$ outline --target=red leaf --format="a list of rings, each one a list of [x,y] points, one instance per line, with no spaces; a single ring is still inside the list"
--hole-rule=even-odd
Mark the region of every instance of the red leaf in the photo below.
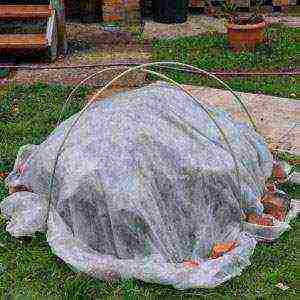
[[[272,226],[274,225],[273,221],[272,216],[268,215],[266,215],[259,217],[255,214],[250,214],[249,216],[248,214],[247,222],[254,224],[265,226]]]
[[[18,168],[18,172],[21,174],[25,173],[28,169],[28,165],[24,163],[23,163],[19,165]]]
[[[282,166],[278,164],[276,164],[273,168],[273,175],[277,180],[277,181],[281,183],[284,182],[287,176],[287,175],[284,170]]]
[[[226,253],[229,252],[237,246],[237,241],[230,241],[230,242],[218,244],[213,247],[212,253],[210,258],[215,259],[220,257]]]
[[[0,178],[5,178],[10,174],[8,172],[0,172]]]
[[[286,208],[285,208],[283,200],[279,197],[275,195],[270,194],[266,194],[261,201],[264,206],[265,210],[266,213],[272,216],[277,219],[277,220],[282,221],[285,219],[286,213]]]
[[[183,265],[188,268],[193,268],[201,266],[199,265],[201,264],[197,261],[193,260],[190,260],[183,262]]]

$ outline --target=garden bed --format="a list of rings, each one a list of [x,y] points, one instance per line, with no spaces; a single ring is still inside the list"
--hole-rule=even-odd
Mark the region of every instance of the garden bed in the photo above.
[[[136,297],[146,295],[154,297],[162,295],[177,297],[199,297],[209,296],[215,299],[223,296],[250,297],[294,297],[296,293],[296,235],[299,222],[299,218],[291,223],[293,229],[282,235],[278,241],[271,245],[259,245],[255,250],[251,266],[240,276],[215,289],[198,289],[191,291],[178,291],[168,286],[164,287],[156,284],[147,284],[134,280],[126,280],[112,284],[99,281],[82,274],[76,274],[65,264],[52,253],[46,242],[45,234],[37,234],[32,238],[17,239],[10,236],[5,230],[5,220],[0,217],[0,260],[1,266],[0,294],[7,296],[20,295],[32,297],[36,296],[69,297],[75,298],[79,295],[90,298],[116,297],[121,296]],[[17,151],[21,145],[42,142],[55,127],[64,101],[70,89],[62,86],[52,86],[39,84],[26,87],[19,86],[11,89],[1,100],[0,134],[3,138],[0,145],[0,172],[8,172],[13,166]],[[290,122],[294,120],[294,101],[267,97],[265,103],[263,97],[258,99],[245,94],[252,112],[255,116],[259,111],[259,102],[269,105],[268,111],[278,112],[278,103],[282,102],[282,107],[288,104],[289,110],[287,117],[283,116],[281,120]],[[187,87],[206,102],[226,107],[239,117],[237,106],[231,103],[231,98],[217,90],[194,87]],[[64,115],[64,119],[78,111],[86,102],[92,90],[85,87],[78,91]],[[0,201],[8,194],[0,178]],[[287,191],[294,197],[298,197],[295,186],[287,186]],[[280,282],[290,288],[284,291],[277,287]],[[271,119],[270,122],[277,125],[280,120]]]
[[[0,295],[7,296],[21,295],[31,297],[38,296],[99,298],[124,296],[129,298],[146,296],[159,297],[209,297],[216,299],[227,297],[233,298],[260,297],[292,298],[296,296],[296,235],[299,228],[299,218],[292,222],[292,230],[283,234],[273,245],[259,245],[255,250],[251,265],[242,275],[219,287],[210,290],[202,289],[180,292],[172,288],[130,280],[114,283],[105,283],[74,272],[51,252],[44,234],[37,234],[32,238],[14,239],[5,230],[6,221],[0,216]],[[295,67],[296,47],[294,42],[297,33],[296,29],[274,28],[274,38],[277,32],[283,32],[283,38],[278,40],[270,49],[261,49],[253,54],[247,52],[237,55],[227,51],[224,35],[177,39],[176,42],[164,40],[155,42],[152,50],[138,43],[129,51],[116,43],[118,51],[106,53],[109,45],[99,45],[98,53],[82,36],[82,42],[77,45],[73,44],[69,56],[51,65],[95,63],[97,61],[108,62],[114,60],[117,52],[117,59],[136,59],[140,50],[144,48],[145,60],[177,60],[210,70],[285,70],[291,70]],[[62,85],[51,85],[45,83],[57,83],[73,85],[95,70],[76,71],[69,69],[62,71],[19,71],[16,76],[4,90],[0,90],[0,137],[0,173],[9,172],[12,168],[19,146],[31,143],[39,144],[48,136],[55,127],[62,107],[70,88]],[[282,143],[278,138],[288,130],[296,120],[296,112],[299,106],[298,102],[288,98],[298,98],[296,88],[296,76],[284,77],[258,77],[247,78],[227,78],[230,85],[236,90],[241,92],[263,135],[271,141]],[[204,102],[220,107],[230,112],[238,119],[245,120],[240,108],[234,103],[231,95],[227,92],[219,89],[215,82],[204,77],[192,76],[173,70],[165,73],[182,83],[194,86],[185,86]],[[95,83],[79,89],[64,115],[64,119],[80,110],[94,92]],[[284,139],[284,149],[290,149],[298,145],[297,131],[290,131]],[[284,188],[293,198],[299,198],[299,186],[287,184]],[[0,178],[0,202],[9,192],[5,189],[3,178]],[[122,91],[124,87],[109,90],[105,96]],[[287,290],[280,289],[281,284],[288,286]],[[88,32],[91,43],[93,35]],[[72,40],[76,40],[74,31]],[[78,27],[78,33],[83,31]],[[142,77],[141,85],[145,83]],[[31,84],[38,81],[43,83]],[[95,27],[95,34],[99,31]]]

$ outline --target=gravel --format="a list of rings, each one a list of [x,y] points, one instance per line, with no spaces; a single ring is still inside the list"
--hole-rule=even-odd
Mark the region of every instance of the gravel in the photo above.
[[[148,19],[145,24],[144,31],[145,38],[151,40],[158,38],[178,37],[183,36],[194,36],[202,34],[211,33],[218,33],[222,34],[226,33],[225,21],[221,19],[217,19],[213,17],[202,15],[189,16],[187,22],[182,24],[168,24],[156,23]]]

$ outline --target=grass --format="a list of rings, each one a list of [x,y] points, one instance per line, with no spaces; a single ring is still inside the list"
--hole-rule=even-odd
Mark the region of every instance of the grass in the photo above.
[[[53,254],[47,243],[45,234],[36,234],[31,238],[14,238],[5,231],[6,220],[0,216],[0,298],[6,298],[18,296],[22,299],[33,299],[43,296],[76,299],[114,299],[121,296],[125,299],[138,299],[144,296],[155,299],[162,298],[195,299],[239,299],[243,298],[282,299],[296,298],[297,277],[296,268],[296,251],[297,241],[296,236],[299,232],[299,217],[292,222],[290,231],[286,232],[274,244],[261,244],[256,247],[251,264],[240,277],[235,278],[216,288],[178,291],[171,287],[145,283],[135,280],[123,281],[111,284],[73,272],[71,268]],[[55,127],[64,100],[70,90],[62,86],[50,86],[42,84],[29,86],[16,86],[7,91],[0,91],[0,172],[7,172],[12,169],[19,146],[30,143],[40,144]],[[172,41],[162,40],[154,43],[153,56],[154,60],[176,60],[196,65],[209,70],[217,69],[221,70],[240,69],[250,70],[265,69],[286,69],[294,67],[297,47],[291,43],[295,40],[296,30],[274,28],[273,37],[274,43],[271,49],[259,49],[253,54],[249,53],[233,54],[227,49],[227,40],[222,36],[215,36],[177,39]],[[261,92],[272,95],[294,97],[290,94],[296,94],[296,78],[259,77],[250,79],[235,78],[229,80],[229,84],[236,90],[247,92]],[[81,88],[64,114],[65,119],[78,111],[83,105],[90,90],[86,88]],[[182,83],[189,82],[215,87],[215,83],[205,78],[189,77],[181,72],[167,72],[175,79]],[[287,184],[282,187],[294,197],[299,198],[299,186]],[[0,178],[0,202],[9,194]],[[275,286],[279,281],[289,286],[289,290],[283,291]],[[17,110],[11,111],[16,104]]]
[[[260,46],[254,52],[244,51],[238,54],[231,51],[228,46],[227,36],[223,35],[210,35],[195,37],[187,37],[167,39],[161,39],[153,43],[153,48],[152,59],[155,61],[176,61],[192,65],[206,70],[221,71],[266,71],[291,70],[295,69],[297,65],[296,58],[300,50],[299,43],[296,42],[299,35],[299,29],[289,28],[282,26],[274,26],[268,29],[268,34],[271,45]],[[297,85],[296,76],[283,77],[277,76],[256,76],[244,78],[235,77],[226,79],[233,89],[246,92],[261,93],[290,98],[299,98],[299,84]],[[193,76],[183,72],[171,70],[164,70],[164,73],[181,83],[189,83],[220,88],[219,84],[205,77]]]
[[[201,296],[222,299],[248,297],[294,297],[296,285],[296,266],[295,262],[296,244],[296,234],[299,229],[299,219],[293,222],[291,230],[283,234],[277,242],[271,245],[262,244],[257,247],[252,258],[252,265],[243,272],[242,276],[235,278],[221,286],[210,290],[202,289],[183,291],[177,291],[169,286],[163,286],[156,284],[147,284],[134,280],[119,282],[113,284],[102,282],[82,274],[75,273],[64,263],[54,255],[46,242],[45,234],[37,234],[31,238],[23,238],[17,239],[10,236],[5,230],[6,221],[0,217],[0,295],[22,295],[31,299],[37,296],[57,296],[73,299],[115,297],[122,294],[125,299],[136,299],[140,296],[163,297],[186,297],[190,299]],[[29,87],[19,86],[13,88],[2,98],[0,114],[0,134],[3,138],[0,142],[0,171],[11,171],[19,146],[29,143],[40,143],[54,129],[63,101],[70,89],[60,86],[50,86],[38,84]],[[79,110],[82,106],[89,91],[87,88],[82,88],[75,97],[69,108],[63,116],[66,118]],[[0,202],[8,193],[3,182],[0,180]],[[279,281],[291,287],[286,292],[275,287]],[[10,111],[16,102],[18,110],[15,114]],[[296,193],[295,189],[289,192]]]
[[[65,98],[63,98],[70,89],[57,86],[47,86],[43,84],[37,84],[28,88],[19,86],[12,89],[5,95],[0,103],[0,135],[5,138],[0,140],[0,168],[6,170],[11,169],[19,147],[25,144],[38,144],[55,128],[59,113],[62,107],[62,104]],[[71,105],[66,110],[63,117],[66,118],[72,115],[82,107],[85,97],[90,90],[86,88],[82,88],[73,99],[77,97],[81,101],[72,101]],[[13,107],[17,102],[18,112],[14,113],[11,112]]]

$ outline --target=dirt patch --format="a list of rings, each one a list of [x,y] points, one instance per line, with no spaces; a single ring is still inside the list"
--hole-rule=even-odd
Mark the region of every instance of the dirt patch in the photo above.
[[[55,62],[46,64],[50,67],[66,65],[87,65],[99,63],[102,64],[108,64],[117,61],[139,61],[146,62],[150,61],[151,51],[149,44],[145,43],[141,44],[137,40],[131,33],[122,31],[116,32],[108,32],[103,30],[100,24],[84,24],[71,22],[67,24],[68,54],[64,57],[59,57]],[[96,72],[104,69],[103,66],[98,68],[39,70],[19,70],[16,74],[14,78],[9,81],[9,83],[20,84],[31,84],[39,82],[50,84],[57,84],[74,85]],[[144,83],[145,74],[135,73],[119,81],[119,85],[128,86],[139,86]],[[113,72],[108,72],[86,82],[87,85],[94,86],[103,86],[117,74],[117,70]],[[45,66],[44,62],[33,61],[29,59],[17,62],[30,65],[34,64],[34,67]]]
[[[101,24],[91,24],[71,23],[67,23],[67,34],[69,54],[70,56],[74,53],[83,52],[83,53],[96,50],[108,52],[112,52],[139,51],[137,50],[150,51],[152,46],[146,42],[142,45],[138,42],[134,34],[124,30],[114,31],[116,32],[111,32],[103,30]]]
[[[144,31],[144,35],[146,40],[151,40],[159,38],[168,38],[184,36],[195,36],[203,34],[212,33],[226,33],[227,31],[225,24],[225,20],[219,19],[213,17],[202,15],[197,15],[193,16],[189,16],[187,22],[182,24],[167,24],[157,23],[151,20],[147,20],[145,24]]]
[[[27,71],[29,70],[18,71],[15,78],[11,79],[9,83],[18,84],[32,84],[40,82],[48,84],[63,85],[71,86],[76,85],[84,79],[104,69],[102,66],[101,68],[81,69],[69,69],[53,70],[49,70]],[[114,70],[112,71],[107,71],[100,75],[95,76],[84,83],[84,85],[94,87],[101,87],[106,84],[123,70]],[[137,87],[143,85],[145,81],[145,74],[140,72],[136,72],[128,75],[119,80],[117,84],[118,86],[131,87]]]
[[[206,34],[223,34],[227,33],[226,20],[224,19],[203,15],[192,15],[188,17],[187,22],[182,24],[163,24],[154,22],[151,20],[147,20],[145,24],[144,31],[144,36],[146,40],[151,40],[161,38],[169,38],[189,36],[194,36]],[[265,14],[265,19],[268,24],[283,24],[290,27],[300,27],[300,17],[293,17],[286,15],[282,15],[276,16],[272,14]],[[240,13],[246,17],[250,14],[248,13]]]
[[[115,61],[135,61],[149,62],[151,59],[151,40],[158,38],[199,35],[209,33],[226,33],[225,20],[219,19],[203,15],[196,15],[194,16],[189,16],[187,22],[183,24],[162,24],[147,20],[144,27],[144,32],[139,43],[136,36],[132,33],[124,31],[110,32],[103,30],[100,24],[85,24],[73,22],[67,22],[68,54],[64,57],[60,57],[55,62],[47,64],[49,66],[74,65],[79,65],[101,63],[111,63]],[[101,70],[101,68],[96,69],[81,69],[39,70],[35,71],[23,70],[18,71],[14,78],[9,80],[7,83],[26,84],[30,84],[38,82],[42,82],[50,84],[61,84],[72,85],[76,84],[81,80],[97,71]],[[124,79],[120,84],[124,86],[139,86],[144,84],[145,74],[138,73]],[[114,74],[107,73],[99,78],[87,81],[87,85],[96,86],[103,86]],[[270,19],[270,23],[282,22],[286,22],[290,20],[295,23],[299,18],[278,17]],[[19,63],[33,65],[37,67],[46,63],[39,61],[32,62],[22,59]]]

